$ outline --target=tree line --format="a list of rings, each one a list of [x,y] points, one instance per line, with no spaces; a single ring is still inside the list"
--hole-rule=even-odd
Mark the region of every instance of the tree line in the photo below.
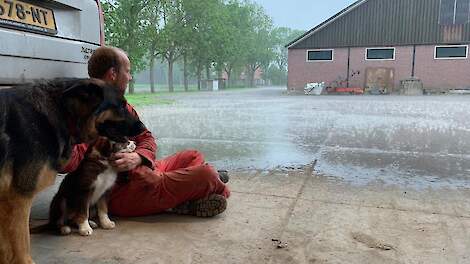
[[[243,72],[248,80],[248,85],[254,86],[255,72],[263,71],[263,78],[269,80],[273,84],[285,84],[287,76],[287,51],[283,46],[302,33],[302,31],[274,27],[272,20],[259,5],[246,0],[101,0],[105,17],[105,32],[107,44],[122,48],[127,52],[132,65],[132,73],[136,73],[148,68],[150,72],[151,92],[155,92],[155,84],[154,69],[156,60],[160,60],[168,65],[168,86],[170,92],[174,91],[173,76],[174,63],[182,64],[185,90],[188,90],[188,80],[191,76],[197,78],[199,87],[202,79],[210,79],[213,74],[219,77],[226,76],[228,86],[232,85],[235,78]],[[131,82],[129,92],[133,93],[135,83]]]

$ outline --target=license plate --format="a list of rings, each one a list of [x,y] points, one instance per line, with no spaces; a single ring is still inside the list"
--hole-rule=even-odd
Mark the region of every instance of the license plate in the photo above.
[[[53,10],[35,5],[16,0],[0,0],[0,26],[3,26],[13,28],[50,34],[57,34],[57,29]]]

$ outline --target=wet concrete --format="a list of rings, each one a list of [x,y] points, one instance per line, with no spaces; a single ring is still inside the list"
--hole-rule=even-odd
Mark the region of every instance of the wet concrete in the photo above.
[[[470,195],[468,191],[441,189],[414,190],[409,188],[376,184],[352,185],[341,180],[317,175],[311,165],[294,170],[248,171],[231,171],[232,176],[229,185],[232,191],[227,210],[222,214],[210,219],[164,214],[135,218],[113,218],[117,225],[115,230],[96,229],[91,237],[81,237],[75,233],[69,236],[60,236],[49,234],[36,234],[32,236],[32,255],[37,264],[160,264],[169,263],[214,264],[219,263],[236,264],[243,263],[302,264],[317,263],[352,264],[375,263],[391,264],[404,263],[424,263],[428,264],[457,263],[465,264],[470,262],[470,206],[468,202]],[[33,225],[39,222],[33,218]]]
[[[176,104],[140,108],[141,117],[158,139],[159,151],[157,156],[162,157],[186,148],[195,148],[204,152],[208,160],[217,166],[231,170],[256,169],[267,170],[280,167],[293,167],[317,160],[317,172],[325,176],[338,178],[354,184],[367,184],[373,182],[411,186],[416,188],[439,187],[466,188],[470,164],[470,119],[466,118],[470,110],[470,96],[422,96],[416,97],[394,96],[294,96],[285,94],[285,88],[272,87],[253,90],[180,94],[170,97],[176,100]]]

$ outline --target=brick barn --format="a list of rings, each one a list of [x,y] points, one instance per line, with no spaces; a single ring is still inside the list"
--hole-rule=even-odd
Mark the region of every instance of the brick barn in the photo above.
[[[468,57],[468,45],[470,41],[470,0],[359,0],[288,44],[288,87],[289,91],[302,91],[307,83],[323,81],[329,85],[348,87],[360,87],[366,89],[384,88],[391,93],[398,92],[400,81],[413,77],[421,80],[426,90],[443,91],[470,88],[470,61]]]

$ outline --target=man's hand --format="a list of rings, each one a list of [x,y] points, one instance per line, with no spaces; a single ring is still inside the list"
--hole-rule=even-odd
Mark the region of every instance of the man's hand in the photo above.
[[[139,154],[133,152],[131,153],[118,153],[112,154],[110,158],[110,162],[111,166],[113,166],[116,171],[121,172],[128,171],[133,169],[142,164],[142,159]]]

